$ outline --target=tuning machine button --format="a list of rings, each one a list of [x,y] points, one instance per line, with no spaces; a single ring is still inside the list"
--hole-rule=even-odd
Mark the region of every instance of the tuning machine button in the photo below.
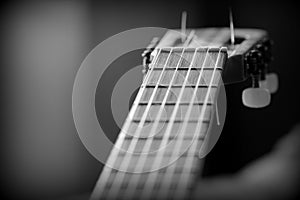
[[[252,87],[245,89],[242,94],[242,100],[244,105],[251,108],[261,108],[265,107],[269,105],[271,101],[271,96],[269,90],[260,86],[259,81],[259,76],[257,75],[253,75],[252,78]]]
[[[269,90],[265,88],[261,87],[260,83],[262,70],[261,71],[262,61],[262,57],[261,53],[257,50],[253,50],[249,52],[249,53],[246,57],[246,62],[248,74],[250,75],[252,82],[252,87],[245,89],[242,94],[242,100],[244,105],[251,108],[261,108],[265,107],[269,105],[271,100],[271,96]]]
[[[263,88],[248,88],[244,90],[242,96],[243,104],[248,107],[253,108],[261,108],[265,107],[269,105],[271,100],[271,96],[268,90]]]

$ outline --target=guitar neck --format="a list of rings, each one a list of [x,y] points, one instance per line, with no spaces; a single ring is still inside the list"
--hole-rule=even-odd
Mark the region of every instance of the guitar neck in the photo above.
[[[170,197],[171,193],[177,198],[184,198],[200,170],[198,155],[206,135],[213,116],[215,100],[222,71],[227,55],[225,48],[164,48],[156,49],[156,53],[134,103],[108,160],[103,170],[92,195],[92,199],[121,199],[141,198],[154,196],[158,198]]]

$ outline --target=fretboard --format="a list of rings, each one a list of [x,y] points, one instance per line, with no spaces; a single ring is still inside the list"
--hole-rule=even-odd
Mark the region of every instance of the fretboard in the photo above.
[[[201,167],[198,156],[213,116],[215,100],[222,71],[227,55],[225,48],[177,48],[156,49],[153,61],[147,73],[115,145],[103,170],[92,195],[92,199],[144,199],[151,198],[162,199],[167,198],[181,199],[188,195],[194,180]]]

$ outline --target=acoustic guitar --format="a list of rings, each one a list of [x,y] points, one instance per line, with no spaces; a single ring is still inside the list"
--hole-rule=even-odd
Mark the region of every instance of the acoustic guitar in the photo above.
[[[213,124],[220,126],[222,116],[217,103],[224,84],[240,82],[248,79],[252,79],[252,85],[243,91],[242,100],[245,106],[256,108],[261,108],[266,106],[270,103],[271,95],[277,89],[272,82],[274,75],[269,73],[268,65],[272,59],[271,50],[272,43],[265,31],[256,29],[235,29],[234,39],[229,28],[186,29],[186,36],[182,36],[180,31],[169,30],[161,39],[155,38],[143,54],[144,62],[144,79],[127,118],[108,159],[107,164],[103,169],[91,196],[91,200],[110,199],[191,199],[198,198],[192,196],[195,185],[206,155],[216,142],[221,130],[214,130]]]

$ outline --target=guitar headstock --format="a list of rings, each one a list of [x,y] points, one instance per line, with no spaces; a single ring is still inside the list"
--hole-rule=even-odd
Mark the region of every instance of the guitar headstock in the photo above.
[[[235,29],[234,38],[234,44],[232,44],[231,36],[232,36],[229,28],[204,28],[200,29],[189,29],[184,33],[180,32],[180,30],[169,30],[161,39],[155,38],[144,53],[143,55],[145,68],[147,71],[147,64],[151,63],[151,55],[155,57],[155,48],[170,47],[185,47],[189,48],[208,47],[217,48],[226,47],[228,57],[225,65],[223,69],[222,79],[224,84],[228,84],[240,82],[250,78],[252,81],[252,86],[243,91],[243,102],[246,106],[251,107],[258,108],[266,106],[270,103],[270,93],[276,92],[278,83],[277,76],[273,73],[268,75],[269,69],[268,70],[269,65],[272,60],[272,52],[271,54],[272,41],[270,40],[266,31],[257,29]]]

